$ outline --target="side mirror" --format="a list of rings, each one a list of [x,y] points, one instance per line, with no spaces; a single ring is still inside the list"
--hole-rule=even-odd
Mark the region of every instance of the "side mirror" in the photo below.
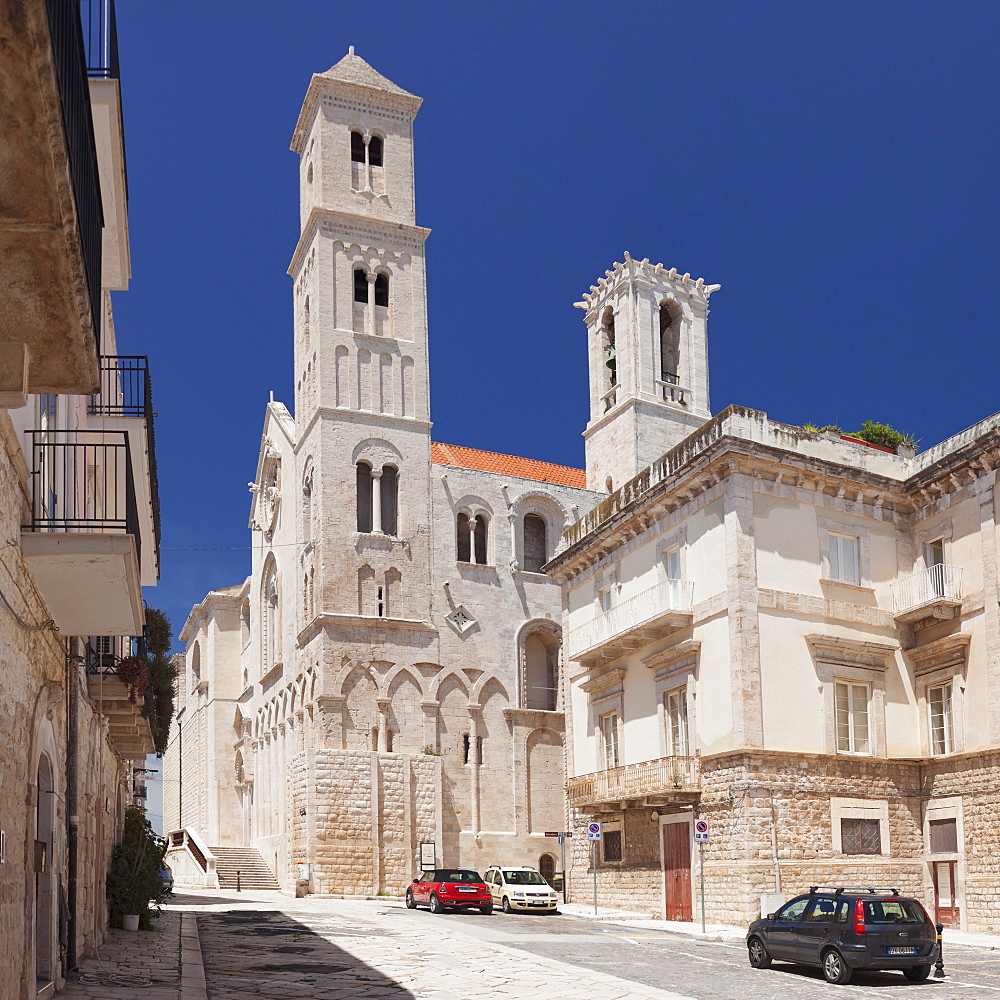
[[[415,884],[419,881],[419,877],[415,877],[411,879],[411,884]]]
[[[776,914],[774,913],[769,913],[766,915],[766,919],[771,920],[775,920],[776,918]]]

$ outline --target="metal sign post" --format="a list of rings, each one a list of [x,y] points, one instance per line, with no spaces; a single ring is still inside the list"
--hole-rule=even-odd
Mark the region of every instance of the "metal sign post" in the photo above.
[[[588,838],[591,843],[591,858],[593,877],[593,893],[594,911],[595,917],[598,913],[597,892],[597,852],[596,847],[597,843],[601,838],[601,824],[598,822],[591,822],[588,826]]]
[[[566,838],[574,836],[571,831],[548,831],[544,833],[546,837],[556,837],[560,846],[562,886],[563,898],[564,904],[568,902],[568,881],[566,869],[566,855],[565,844]]]
[[[700,891],[702,934],[706,933],[705,894],[704,853],[704,847],[709,838],[709,823],[705,820],[697,819],[695,823],[695,839],[698,844],[699,852]]]

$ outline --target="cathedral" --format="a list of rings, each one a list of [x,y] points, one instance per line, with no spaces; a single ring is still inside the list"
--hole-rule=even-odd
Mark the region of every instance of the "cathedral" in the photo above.
[[[586,437],[587,471],[431,440],[424,248],[428,232],[415,219],[413,122],[422,101],[379,74],[352,51],[330,69],[312,77],[291,141],[300,169],[300,237],[289,268],[294,290],[294,414],[273,399],[266,408],[251,507],[252,573],[244,583],[210,592],[184,625],[177,721],[165,762],[165,820],[179,881],[216,884],[233,849],[253,849],[283,888],[321,893],[400,892],[424,858],[483,869],[497,862],[531,865],[551,876],[557,864],[549,832],[566,830],[562,602],[559,583],[542,573],[567,528],[708,417],[705,317],[712,286],[629,257],[602,314],[588,315],[591,412]]]

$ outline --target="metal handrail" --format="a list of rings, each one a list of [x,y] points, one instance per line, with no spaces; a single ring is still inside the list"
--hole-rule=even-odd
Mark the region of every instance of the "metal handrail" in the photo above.
[[[693,598],[693,581],[675,580],[665,580],[623,601],[586,622],[571,628],[567,644],[571,656],[627,633],[667,612],[690,612]]]
[[[116,17],[114,0],[80,0],[80,15],[82,24],[87,76],[109,79],[119,79],[120,73]]]
[[[31,479],[30,521],[21,527],[28,532],[131,534],[135,541],[137,559],[141,566],[141,538],[131,456],[127,431],[57,430],[28,430]]]
[[[940,599],[962,600],[962,568],[941,563],[899,579],[892,587],[894,614],[900,614]]]
[[[152,421],[153,413],[151,403],[151,384],[147,356],[113,356],[101,355],[100,360],[100,390],[91,396],[87,411],[94,415],[137,417]]]

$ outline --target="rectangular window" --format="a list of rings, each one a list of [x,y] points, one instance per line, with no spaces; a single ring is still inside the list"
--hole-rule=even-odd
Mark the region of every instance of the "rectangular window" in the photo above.
[[[602,612],[607,612],[611,610],[614,604],[614,586],[599,590],[599,597],[600,607]]]
[[[682,687],[665,694],[665,707],[667,723],[668,751],[668,756],[689,756],[689,746],[686,689]]]
[[[869,692],[868,685],[837,682],[835,686],[835,707],[837,742],[837,752],[860,754],[871,754],[869,734],[868,710]]]
[[[623,856],[622,851],[622,834],[620,830],[605,830],[602,835],[603,845],[603,857],[605,862],[620,862]]]
[[[927,693],[930,721],[931,752],[936,755],[954,753],[954,742],[951,683],[945,685],[928,689]]]
[[[841,845],[842,853],[852,855],[877,855],[881,853],[880,822],[876,819],[851,819],[843,818],[841,822]]]
[[[600,721],[604,754],[604,769],[618,768],[619,764],[618,729],[618,714],[612,713],[602,716]]]
[[[829,549],[830,577],[834,580],[855,584],[860,584],[859,565],[859,540],[857,536],[829,532]]]
[[[957,827],[957,820],[953,819],[929,820],[930,848],[930,853],[957,853],[958,848]]]
[[[675,547],[668,550],[664,556],[667,579],[672,581],[681,580],[681,571],[680,548]]]

